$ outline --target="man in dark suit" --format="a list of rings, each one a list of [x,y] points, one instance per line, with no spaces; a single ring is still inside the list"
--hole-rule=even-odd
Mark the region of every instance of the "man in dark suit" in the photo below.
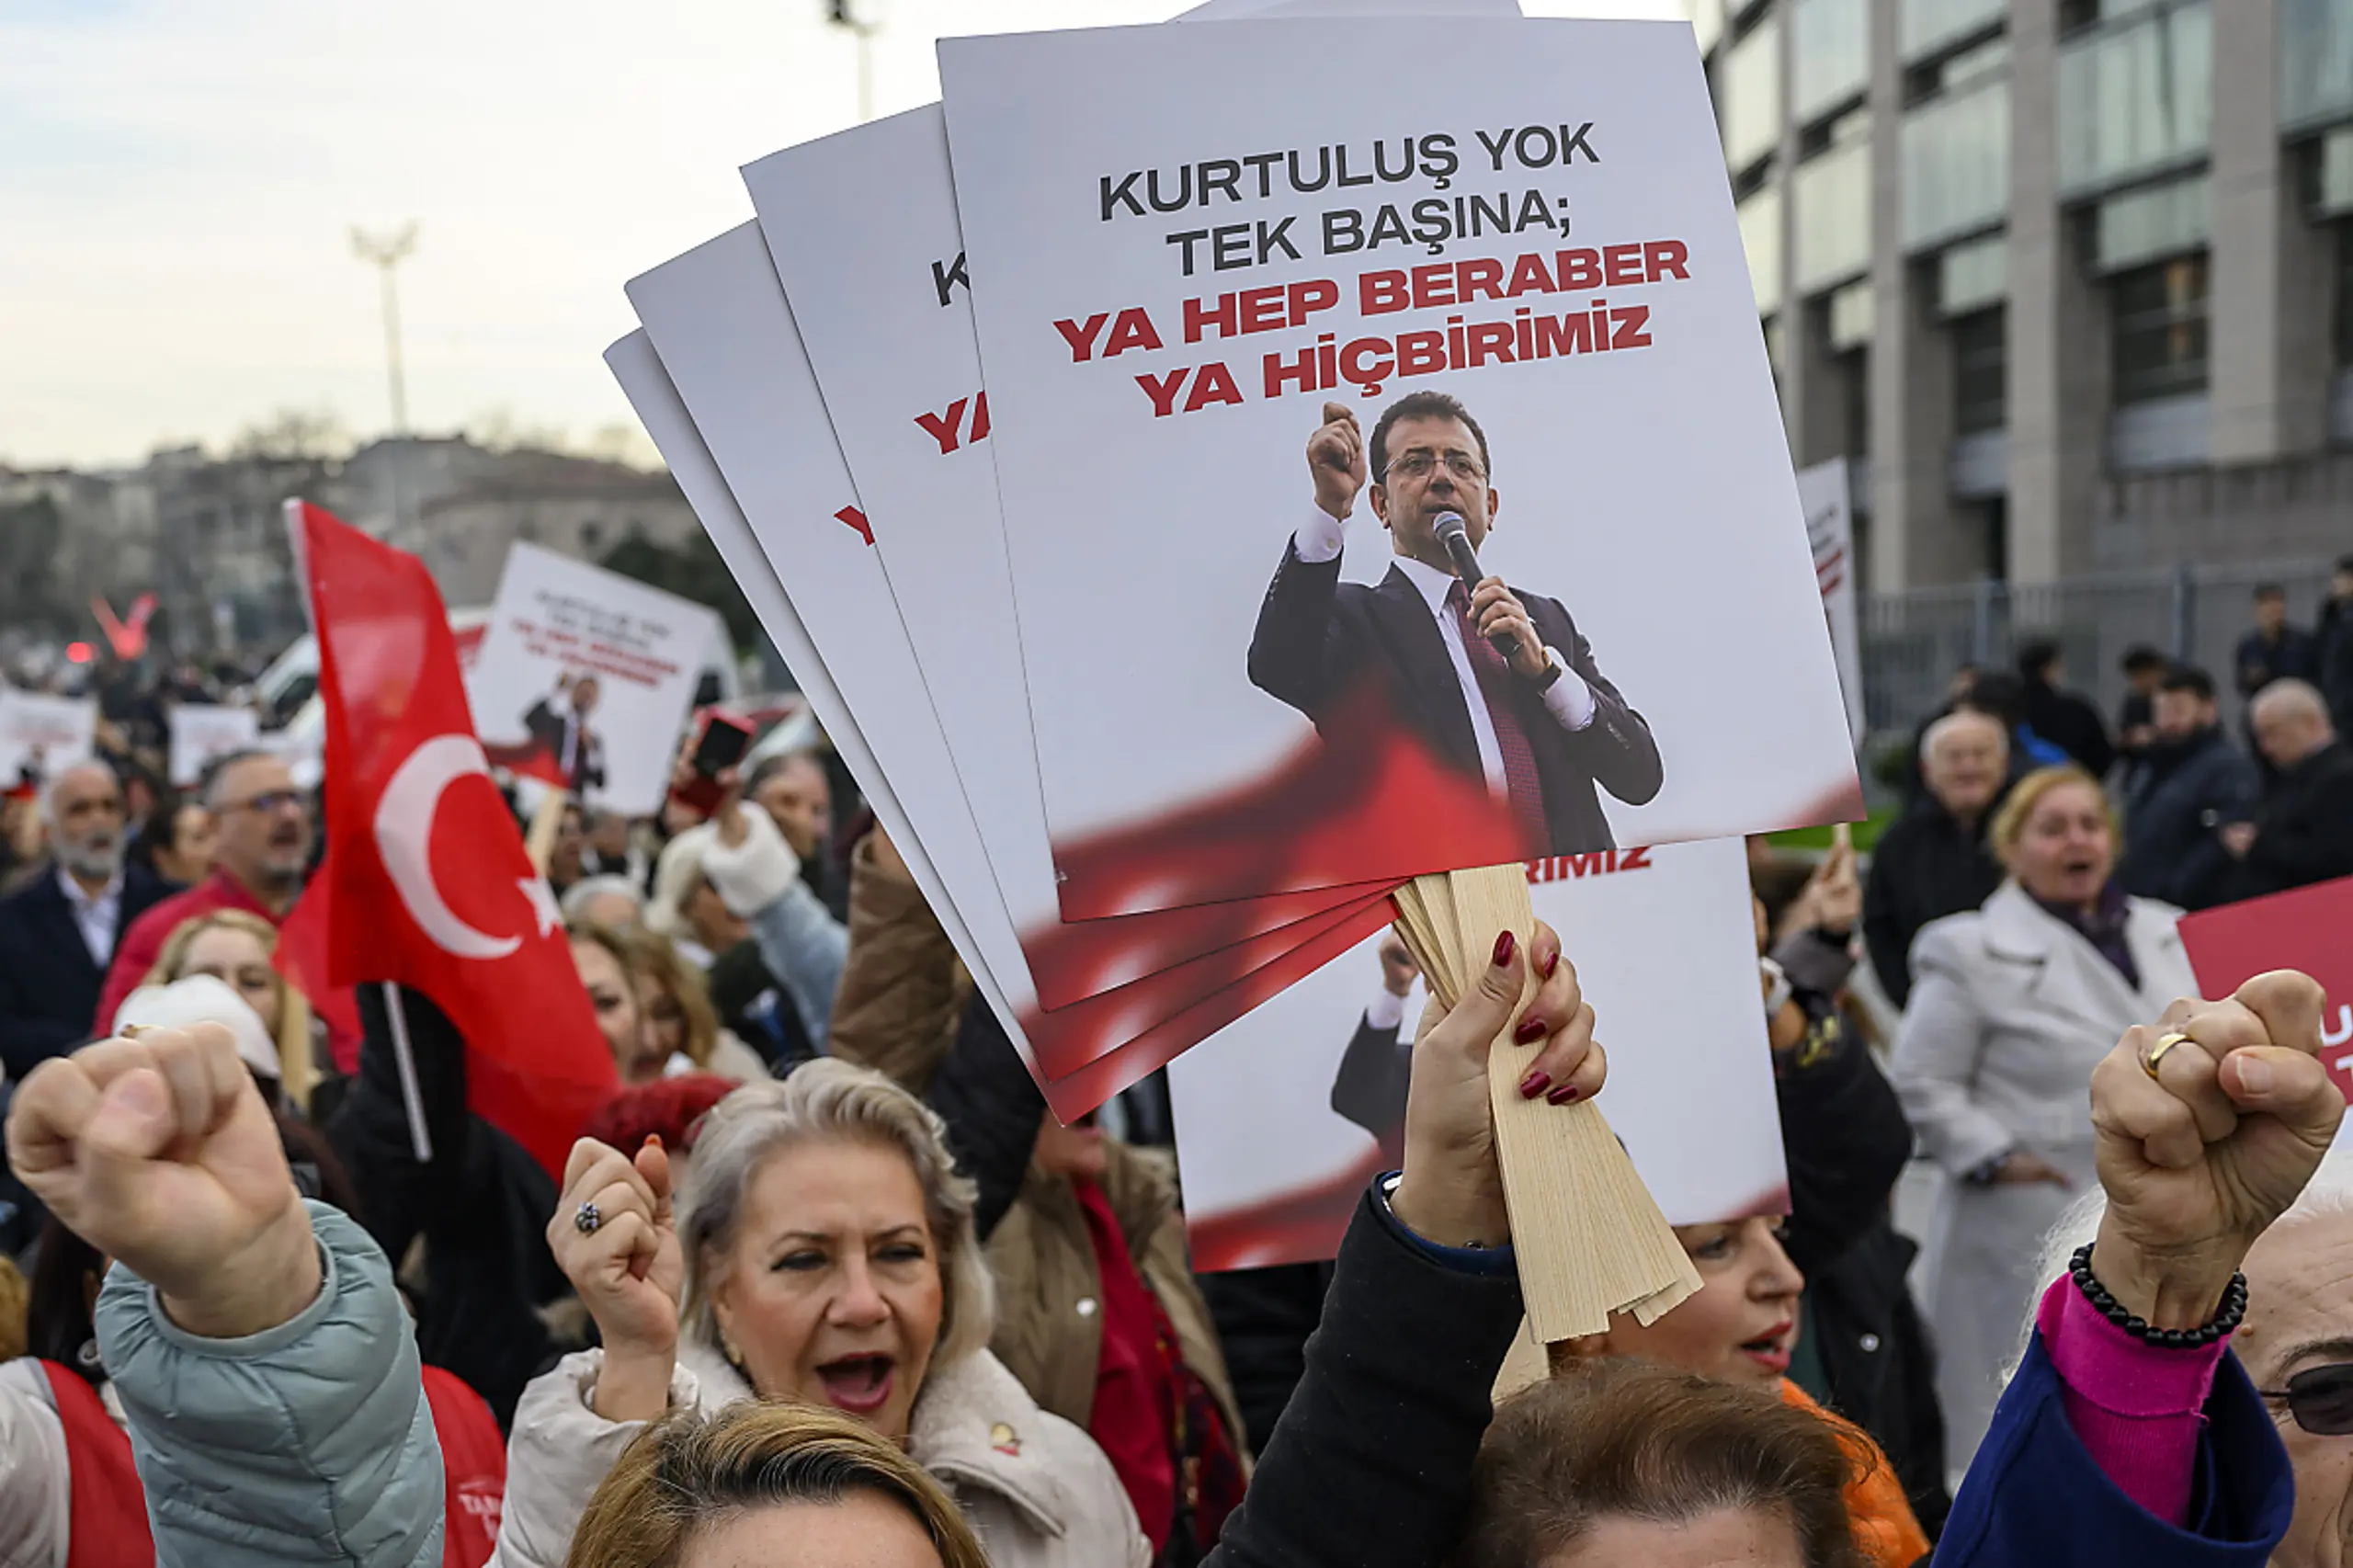
[[[1663,782],[1661,756],[1648,726],[1599,670],[1588,644],[1559,600],[1522,594],[1491,574],[1469,590],[1460,583],[1434,526],[1443,513],[1459,514],[1474,550],[1489,536],[1498,506],[1484,435],[1459,401],[1427,391],[1403,398],[1383,412],[1368,444],[1346,405],[1330,403],[1307,448],[1315,506],[1292,537],[1264,600],[1248,653],[1251,682],[1325,728],[1367,691],[1436,758],[1477,779],[1510,806],[1533,855],[1580,852],[1615,846],[1596,786],[1633,805],[1653,800]],[[1391,536],[1396,561],[1376,587],[1340,582],[1344,526],[1370,476],[1372,509]],[[1508,656],[1492,640],[1509,634]]]
[[[2305,681],[2280,678],[2268,685],[2251,706],[2250,716],[2259,744],[2276,772],[2252,821],[2234,823],[2221,829],[2223,848],[2239,862],[2227,892],[2232,900],[2261,896],[2353,874],[2353,754],[2336,732],[2323,693]]]
[[[41,806],[53,863],[0,903],[0,1064],[11,1080],[19,1080],[42,1060],[64,1053],[106,1029],[97,1017],[103,981],[123,930],[172,890],[151,871],[123,862],[124,811],[120,790],[111,771],[99,763],[83,763],[64,769],[47,785]]]
[[[1364,1010],[1337,1070],[1328,1098],[1333,1111],[1373,1136],[1391,1169],[1403,1161],[1403,1135],[1413,1042],[1402,1034],[1404,1004],[1419,973],[1418,966],[1394,929],[1383,935],[1379,949],[1383,989]]]
[[[584,796],[589,789],[601,789],[606,779],[601,735],[590,727],[589,718],[598,700],[601,687],[594,675],[565,676],[559,680],[555,701],[542,699],[526,713],[524,725],[535,743],[554,761],[566,785],[575,795]]]

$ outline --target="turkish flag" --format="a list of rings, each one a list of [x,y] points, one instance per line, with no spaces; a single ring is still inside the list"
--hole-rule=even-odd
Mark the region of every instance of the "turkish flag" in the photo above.
[[[2353,878],[2345,878],[2191,914],[2179,921],[2178,931],[2202,991],[2210,998],[2225,998],[2256,974],[2281,969],[2300,970],[2321,983],[2325,994],[2322,1036],[2324,1062],[2347,1100],[2353,1100]]]
[[[551,891],[529,859],[518,828],[491,778],[467,707],[457,650],[441,598],[420,561],[369,539],[310,504],[290,500],[288,521],[303,556],[325,719],[325,861],[290,918],[280,953],[304,970],[324,960],[329,985],[390,981],[426,994],[449,1017],[467,1042],[471,1106],[560,1176],[579,1128],[618,1088],[616,1072],[574,968]]]

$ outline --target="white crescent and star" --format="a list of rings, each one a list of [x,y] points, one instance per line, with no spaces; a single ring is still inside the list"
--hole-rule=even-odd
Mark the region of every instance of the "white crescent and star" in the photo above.
[[[437,735],[416,747],[394,773],[381,793],[373,827],[380,856],[411,917],[431,940],[455,957],[486,960],[506,958],[521,946],[519,936],[495,937],[473,927],[449,908],[431,873],[429,857],[431,831],[441,797],[452,782],[472,773],[488,777],[487,760],[474,737],[454,733]],[[546,937],[562,922],[551,891],[542,877],[517,878],[517,885],[532,907],[539,936]]]

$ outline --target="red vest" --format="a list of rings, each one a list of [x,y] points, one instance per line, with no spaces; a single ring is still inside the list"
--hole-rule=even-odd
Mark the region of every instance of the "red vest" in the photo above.
[[[483,1568],[493,1553],[500,1523],[505,1487],[506,1445],[490,1408],[466,1383],[443,1369],[426,1365],[422,1369],[423,1386],[433,1415],[445,1468],[446,1510],[444,1568]]]
[[[91,1385],[71,1369],[51,1361],[41,1362],[64,1434],[70,1480],[70,1538],[66,1568],[152,1568],[156,1557],[129,1436],[118,1426]]]

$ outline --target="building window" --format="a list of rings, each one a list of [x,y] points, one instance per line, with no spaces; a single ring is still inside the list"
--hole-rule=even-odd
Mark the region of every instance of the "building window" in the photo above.
[[[1905,115],[1901,131],[1901,233],[1906,250],[1915,251],[1996,226],[2008,215],[2011,150],[2009,82],[2003,76],[1960,94],[1941,97]]]
[[[1773,152],[1779,142],[1783,119],[1781,23],[1779,14],[1771,14],[1728,49],[1718,77],[1719,107],[1727,166],[1735,171],[1744,170]]]
[[[2353,369],[2353,220],[2340,222],[2336,225],[2336,258],[2334,318],[2335,362],[2340,369]]]
[[[2298,129],[2353,115],[2353,7],[2341,0],[2279,0],[2277,17],[2279,112],[2282,128]]]
[[[1871,147],[1866,140],[1832,150],[1798,165],[1790,187],[1794,206],[1796,284],[1800,292],[1811,294],[1868,271],[1870,260]]]
[[[1782,255],[1784,213],[1780,187],[1768,184],[1741,199],[1735,212],[1759,313],[1768,314],[1779,307],[1783,288]]]
[[[2205,155],[2211,142],[2213,17],[2208,0],[2195,0],[2105,27],[2060,51],[2057,117],[2060,186],[2063,197],[2086,196]]]
[[[1796,117],[1809,121],[1866,93],[1870,77],[1870,0],[1796,0],[1791,17],[1792,74]]]
[[[2112,281],[2114,400],[2119,406],[2200,392],[2208,382],[2209,259],[2201,255],[2182,257],[2117,276]]]
[[[1956,433],[1963,436],[2003,429],[2006,423],[2006,354],[2005,309],[1996,306],[1957,319],[1952,325],[1954,359]]]
[[[1900,0],[1899,46],[1903,58],[1908,62],[2002,24],[2007,11],[2007,0]]]

